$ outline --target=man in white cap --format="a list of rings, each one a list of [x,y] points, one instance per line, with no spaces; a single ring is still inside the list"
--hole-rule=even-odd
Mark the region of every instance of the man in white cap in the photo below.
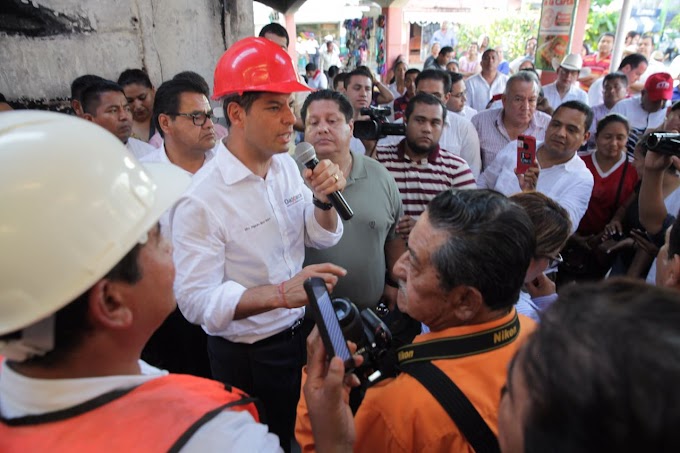
[[[564,57],[561,63],[553,62],[557,75],[556,81],[543,87],[544,96],[548,99],[550,105],[553,109],[557,109],[562,103],[572,100],[580,101],[588,105],[588,100],[587,93],[580,88],[576,83],[580,77],[586,76],[589,71],[583,71],[582,57],[578,54],[569,54]]]
[[[181,168],[161,162],[144,166],[108,131],[78,118],[52,112],[22,111],[0,115],[0,211],[7,213],[0,231],[0,378],[0,451],[121,451],[280,452],[279,440],[258,422],[259,414],[253,400],[241,391],[218,382],[187,375],[169,374],[140,360],[143,345],[176,305],[173,291],[174,267],[171,246],[161,233],[158,220],[187,187],[191,179]],[[342,414],[343,368],[337,359],[328,366],[317,336],[307,369],[312,381],[304,387],[314,426],[333,426],[333,431],[317,430],[316,445],[334,445],[337,450],[352,443],[351,414]]]

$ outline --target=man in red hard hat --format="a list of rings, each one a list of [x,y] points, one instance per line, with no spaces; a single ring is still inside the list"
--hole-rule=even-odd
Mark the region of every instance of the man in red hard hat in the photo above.
[[[189,321],[201,325],[209,335],[208,349],[214,378],[242,389],[262,400],[270,430],[278,435],[283,449],[289,451],[294,426],[305,347],[301,329],[307,298],[302,285],[305,279],[314,276],[324,278],[330,290],[346,271],[330,262],[302,268],[305,245],[325,249],[339,242],[343,230],[338,214],[328,201],[327,194],[344,189],[346,181],[341,170],[329,160],[322,160],[313,170],[305,169],[301,179],[297,165],[287,152],[293,136],[294,113],[292,93],[310,89],[299,83],[291,59],[281,47],[263,38],[246,38],[232,45],[219,60],[215,72],[214,98],[222,98],[229,134],[216,150],[216,157],[197,174],[191,187],[176,205],[171,220],[177,276],[175,290],[181,311]]]

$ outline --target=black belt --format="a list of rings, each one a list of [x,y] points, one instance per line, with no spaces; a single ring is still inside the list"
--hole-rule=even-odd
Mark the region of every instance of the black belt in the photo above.
[[[253,343],[253,345],[264,345],[272,343],[279,342],[289,341],[297,335],[299,334],[302,327],[304,318],[299,318],[294,322],[292,326],[276,334]]]

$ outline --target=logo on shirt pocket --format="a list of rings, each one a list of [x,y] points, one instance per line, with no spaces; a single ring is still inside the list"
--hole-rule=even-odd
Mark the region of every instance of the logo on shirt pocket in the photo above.
[[[289,198],[284,199],[284,203],[286,207],[290,207],[302,201],[303,197],[302,193],[299,193]]]

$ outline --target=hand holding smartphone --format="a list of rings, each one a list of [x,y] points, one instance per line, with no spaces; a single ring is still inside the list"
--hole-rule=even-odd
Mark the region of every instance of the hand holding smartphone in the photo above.
[[[309,299],[311,310],[328,356],[328,360],[335,356],[339,356],[343,360],[345,367],[345,371],[349,372],[354,369],[355,364],[340,325],[325,284],[324,280],[318,277],[313,277],[306,280],[303,285]]]
[[[527,135],[519,135],[517,141],[517,161],[516,174],[520,175],[525,173],[531,167],[535,165],[534,162],[536,158],[536,141],[535,137]]]

